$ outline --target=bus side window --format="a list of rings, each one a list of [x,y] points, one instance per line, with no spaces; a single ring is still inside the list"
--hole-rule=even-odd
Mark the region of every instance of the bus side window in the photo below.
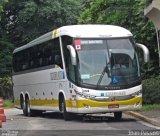
[[[55,64],[55,60],[53,52],[52,51],[48,59],[50,65],[53,64]]]
[[[13,70],[16,72],[25,71],[25,70],[37,68],[46,66],[51,65],[55,65],[55,64],[59,66],[63,69],[63,65],[62,62],[60,46],[59,42],[59,38],[58,38],[51,40],[37,45],[21,51],[17,53],[15,53],[13,57],[14,57],[13,64],[14,62]],[[57,55],[59,56],[56,61],[55,59],[55,56]]]
[[[29,50],[29,63],[28,61],[29,65],[29,69],[32,69],[36,67],[35,58],[36,57],[35,53],[36,55],[35,51],[35,47],[31,47]]]

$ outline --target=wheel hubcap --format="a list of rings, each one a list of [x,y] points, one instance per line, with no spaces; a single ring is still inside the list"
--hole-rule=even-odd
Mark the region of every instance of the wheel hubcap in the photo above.
[[[64,110],[64,102],[62,102],[62,106],[61,104],[62,108],[61,110],[63,114]]]

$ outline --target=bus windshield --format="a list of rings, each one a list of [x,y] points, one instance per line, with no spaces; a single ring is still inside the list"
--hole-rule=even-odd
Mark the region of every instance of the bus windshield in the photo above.
[[[115,88],[124,86],[122,87],[127,87],[128,85],[135,84],[135,83],[140,81],[140,73],[138,60],[137,55],[135,51],[134,44],[130,38],[125,38],[127,39],[76,39],[75,42],[75,47],[77,51],[78,57],[78,81],[80,85],[85,86],[89,86],[97,88],[97,89],[102,88]]]

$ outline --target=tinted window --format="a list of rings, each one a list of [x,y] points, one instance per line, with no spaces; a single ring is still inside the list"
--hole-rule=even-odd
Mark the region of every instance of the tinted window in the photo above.
[[[50,65],[56,64],[55,61],[55,57],[56,55],[60,55],[61,56],[59,40],[59,38],[56,38],[56,39],[45,42],[35,46],[29,48],[21,51],[14,54],[13,55],[13,70],[16,72],[25,71],[25,70],[37,68]]]

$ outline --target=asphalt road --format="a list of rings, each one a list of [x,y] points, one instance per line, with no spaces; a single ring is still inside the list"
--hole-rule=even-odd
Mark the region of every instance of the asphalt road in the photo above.
[[[3,123],[2,129],[1,127],[0,130],[2,136],[22,136],[20,135],[27,136],[32,136],[36,135],[37,136],[41,135],[46,136],[50,135],[63,136],[74,136],[78,135],[83,136],[92,136],[96,135],[101,136],[106,136],[104,135],[110,136],[115,135],[113,136],[138,135],[142,135],[153,134],[158,135],[160,136],[160,132],[157,127],[150,125],[131,116],[124,114],[123,115],[123,120],[119,121],[114,120],[113,115],[114,114],[102,114],[92,115],[82,116],[78,115],[74,117],[71,121],[64,121],[62,115],[59,113],[49,112],[45,113],[41,116],[35,117],[26,117],[23,115],[21,110],[13,108],[14,109],[7,109],[6,108],[5,113],[7,117],[7,121]]]

